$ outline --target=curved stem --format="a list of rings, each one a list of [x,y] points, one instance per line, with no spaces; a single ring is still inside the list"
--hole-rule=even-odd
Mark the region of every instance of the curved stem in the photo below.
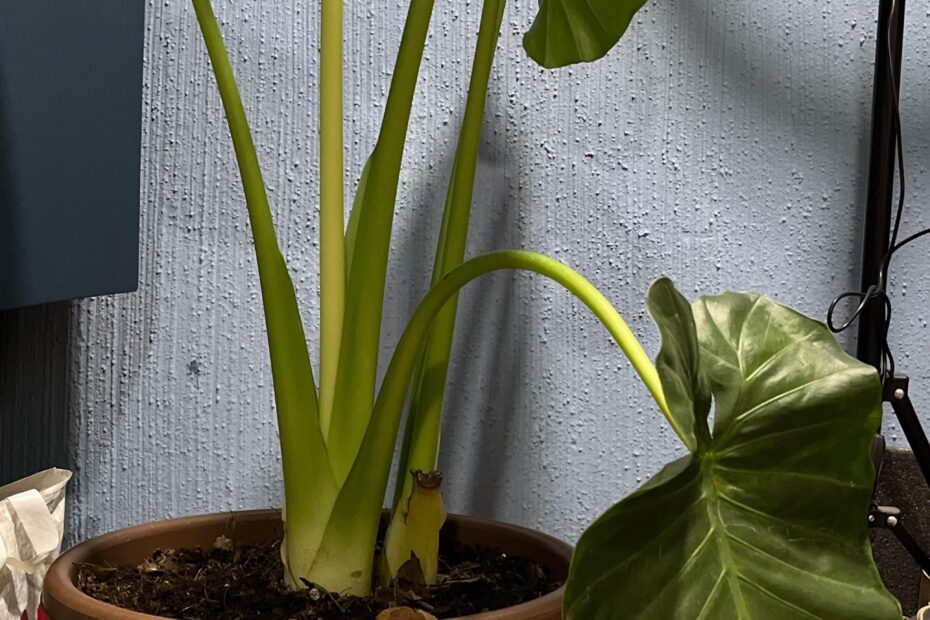
[[[685,434],[669,411],[658,374],[651,360],[620,314],[599,290],[576,271],[557,260],[535,252],[523,250],[504,250],[483,255],[467,261],[444,277],[431,289],[413,315],[398,344],[388,369],[372,414],[372,431],[376,434],[381,410],[392,410],[397,401],[405,400],[410,373],[423,337],[428,333],[432,320],[450,298],[471,281],[490,272],[507,269],[531,271],[544,276],[560,284],[587,306],[603,324],[627,357],[673,429],[686,445]]]
[[[370,423],[357,458],[341,490],[325,533],[320,556],[334,559],[331,566],[318,566],[323,572],[352,570],[361,584],[370,583],[370,569],[384,493],[387,485],[394,444],[411,378],[421,348],[433,320],[448,300],[469,282],[489,272],[506,269],[525,270],[541,274],[559,283],[588,306],[604,325],[628,358],[671,426],[686,446],[691,447],[684,431],[672,416],[665,399],[658,374],[650,359],[621,316],[605,297],[581,275],[555,259],[530,251],[511,250],[491,253],[471,259],[450,272],[435,285],[419,305],[401,337],[390,363],[372,412]],[[347,575],[341,577],[334,574],[335,579],[348,579]],[[353,522],[353,527],[347,527],[346,522]]]

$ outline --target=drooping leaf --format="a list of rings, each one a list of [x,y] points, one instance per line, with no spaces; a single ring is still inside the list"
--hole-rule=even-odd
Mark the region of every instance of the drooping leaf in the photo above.
[[[647,308],[659,328],[663,345],[657,358],[656,365],[671,414],[684,431],[686,446],[692,451],[696,451],[699,435],[704,442],[707,438],[707,419],[711,400],[709,388],[698,373],[700,351],[690,305],[666,277],[653,283],[647,296]]]
[[[627,29],[635,14],[644,5],[646,0],[540,0],[540,8],[534,23],[524,38],[524,47],[530,57],[544,67],[553,68],[598,60],[614,47]]]
[[[880,386],[875,370],[845,355],[824,326],[763,297],[743,292],[699,299],[692,307],[701,357],[696,361],[680,343],[691,341],[690,322],[673,312],[653,312],[663,331],[662,358],[699,365],[699,369],[658,369],[673,411],[706,382],[715,398],[714,435],[694,453],[669,465],[642,488],[610,509],[581,536],[571,567],[565,602],[566,619],[804,619],[815,618],[900,619],[899,603],[884,589],[870,554],[866,520],[874,473],[868,448],[880,418]],[[650,290],[650,307],[665,303],[668,291],[664,283]],[[677,377],[691,377],[692,384],[683,388]],[[700,406],[694,411],[697,424],[704,414]]]

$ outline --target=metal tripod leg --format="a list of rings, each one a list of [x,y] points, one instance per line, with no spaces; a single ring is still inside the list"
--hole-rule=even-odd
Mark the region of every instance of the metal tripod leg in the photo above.
[[[909,380],[905,374],[897,374],[883,381],[883,400],[890,402],[907,440],[912,449],[919,468],[926,482],[930,487],[930,444],[915,411],[908,394]],[[870,509],[868,519],[870,528],[883,528],[891,531],[926,574],[930,574],[930,557],[902,524],[901,510],[894,507],[873,505]],[[881,468],[885,446],[884,438],[879,435],[873,443],[872,456],[876,471],[876,484]]]
[[[899,509],[887,506],[873,506],[870,510],[868,519],[870,528],[881,528],[890,530],[918,564],[924,573],[930,574],[930,558],[902,524]]]
[[[908,394],[909,380],[907,375],[897,374],[884,381],[884,399],[891,404],[905,436],[910,445],[921,472],[926,482],[930,487],[930,443],[921,425]]]

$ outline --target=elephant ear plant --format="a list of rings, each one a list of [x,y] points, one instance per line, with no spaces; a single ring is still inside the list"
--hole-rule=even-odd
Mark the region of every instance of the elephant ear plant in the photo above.
[[[428,582],[436,577],[438,533],[445,516],[436,471],[441,411],[459,289],[472,279],[496,269],[522,269],[538,272],[562,284],[591,308],[612,333],[658,400],[663,399],[655,370],[620,316],[586,280],[555,260],[526,251],[498,252],[463,262],[488,82],[506,0],[484,0],[464,114],[440,229],[430,290],[404,330],[377,393],[378,354],[389,247],[402,159],[416,84],[434,0],[410,0],[378,139],[360,179],[347,225],[344,218],[343,173],[343,8],[341,0],[321,0],[320,71],[320,329],[319,390],[314,377],[294,288],[276,238],[262,173],[229,58],[210,0],[192,0],[219,88],[241,174],[255,248],[266,321],[282,455],[285,534],[282,553],[287,583],[296,588],[309,581],[334,592],[363,595],[369,592],[373,575],[376,537],[404,405],[410,391],[410,404],[401,452],[393,515],[381,559],[381,577],[389,581],[407,560],[417,560]],[[608,0],[543,0],[536,21],[524,39],[528,53],[545,66],[599,58],[618,40],[642,1]]]
[[[240,169],[255,246],[265,313],[281,443],[285,498],[284,575],[293,588],[311,582],[335,592],[363,595],[371,589],[380,516],[405,403],[410,400],[391,519],[380,564],[382,580],[390,580],[405,562],[416,561],[428,582],[436,578],[439,529],[445,516],[436,469],[442,403],[459,289],[478,276],[500,269],[526,269],[553,279],[582,300],[609,329],[689,452],[595,522],[580,539],[567,582],[565,614],[568,619],[627,618],[900,618],[899,606],[881,585],[869,551],[865,520],[873,476],[868,447],[880,416],[880,389],[876,372],[846,356],[823,326],[757,295],[736,293],[699,299],[692,308],[665,279],[652,286],[647,303],[664,339],[655,369],[619,314],[587,280],[555,260],[527,251],[500,251],[464,261],[484,103],[505,0],[484,0],[470,83],[438,240],[431,287],[404,330],[377,392],[378,351],[389,245],[404,143],[434,0],[411,0],[377,142],[360,179],[348,224],[343,220],[342,3],[338,0],[321,0],[320,195],[321,334],[318,391],[293,286],[278,245],[259,163],[226,50],[209,0],[192,0],[218,83]],[[555,67],[599,59],[621,38],[642,0],[540,0],[538,17],[523,41],[528,53],[543,66]]]
[[[845,355],[825,326],[758,295],[740,292],[700,298],[692,306],[663,278],[650,289],[647,304],[663,338],[656,364],[668,406],[689,455],[669,464],[649,482],[601,516],[580,538],[570,569],[564,609],[567,620],[610,618],[771,619],[845,618],[898,620],[902,617],[898,602],[883,588],[870,553],[866,518],[874,477],[869,447],[881,417],[881,390],[876,370]],[[713,402],[713,433],[708,421]]]
[[[634,619],[744,620],[836,618],[900,620],[900,605],[883,586],[871,556],[866,518],[875,479],[869,448],[881,418],[881,387],[876,371],[845,354],[824,325],[753,293],[733,293],[701,298],[691,306],[667,279],[660,279],[649,291],[647,306],[659,328],[663,340],[656,364],[661,383],[659,405],[689,454],[667,465],[651,480],[596,520],[581,536],[571,563],[564,604],[565,620]],[[525,40],[526,48],[541,65],[557,67],[598,59],[616,43],[643,2],[541,0],[539,17]]]

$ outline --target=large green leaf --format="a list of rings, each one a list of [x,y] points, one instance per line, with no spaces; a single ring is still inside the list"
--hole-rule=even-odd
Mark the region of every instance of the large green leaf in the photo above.
[[[524,46],[529,56],[541,65],[548,68],[562,67],[573,64],[598,60],[614,47],[626,30],[636,12],[644,5],[646,0],[540,0],[540,10],[531,28],[524,38]]]
[[[868,448],[880,420],[880,388],[876,372],[846,355],[824,326],[756,294],[732,293],[699,299],[693,306],[693,321],[680,315],[683,300],[668,280],[659,280],[649,292],[650,308],[664,336],[658,369],[672,412],[694,401],[693,428],[706,427],[703,391],[707,384],[715,399],[714,433],[692,453],[666,467],[645,486],[610,509],[582,535],[575,553],[567,586],[564,615],[569,619],[623,618],[628,619],[900,619],[900,606],[881,584],[869,548],[866,519],[874,474]],[[699,358],[690,353],[690,343],[699,342]]]

